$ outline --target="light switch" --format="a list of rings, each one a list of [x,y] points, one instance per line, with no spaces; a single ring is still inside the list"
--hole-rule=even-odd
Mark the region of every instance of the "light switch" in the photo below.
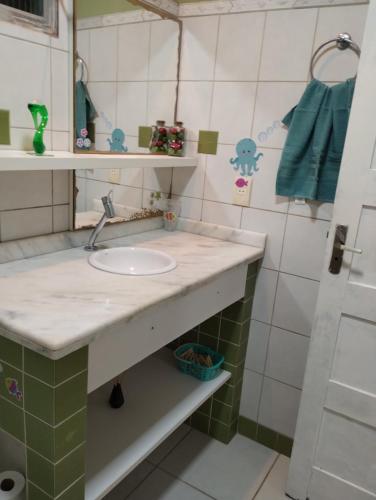
[[[120,184],[121,180],[121,170],[119,169],[110,169],[109,174],[108,181],[113,184]]]
[[[250,200],[252,184],[252,177],[248,176],[242,176],[236,175],[234,180],[233,191],[233,204],[248,207],[250,206]]]

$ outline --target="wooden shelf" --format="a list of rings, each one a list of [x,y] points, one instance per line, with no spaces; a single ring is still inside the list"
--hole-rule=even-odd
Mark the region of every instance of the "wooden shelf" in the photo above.
[[[170,350],[164,350],[144,360],[124,373],[122,380],[122,384],[126,401],[124,407],[118,410],[112,409],[107,405],[112,385],[106,384],[89,395],[88,420],[87,458],[86,489],[85,500],[100,500],[153,451],[203,403],[231,377],[230,372],[224,371],[214,380],[207,382],[202,382],[178,371]]]
[[[197,167],[197,158],[189,157],[178,158],[165,155],[129,154],[125,155],[105,154],[79,154],[63,151],[48,151],[42,156],[37,156],[31,152],[23,151],[0,150],[0,171],[56,170],[98,169],[123,168],[134,168],[141,167],[145,168],[164,167]]]

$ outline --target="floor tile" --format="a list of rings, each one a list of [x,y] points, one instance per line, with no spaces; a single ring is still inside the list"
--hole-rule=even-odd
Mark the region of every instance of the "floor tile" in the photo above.
[[[129,498],[129,500],[207,500],[211,498],[168,474],[163,471],[156,469],[145,481]]]
[[[288,469],[290,461],[287,457],[280,455],[277,460],[265,482],[259,492],[253,500],[287,500],[284,492],[288,473]]]
[[[154,466],[148,462],[144,461],[135,469],[116,487],[103,499],[106,500],[124,500],[142,483],[153,470]]]
[[[147,457],[147,461],[157,466],[179,443],[191,430],[191,427],[185,424],[183,424],[173,433],[152,453]]]
[[[266,475],[272,466],[277,455],[276,453],[259,444],[239,435],[235,436],[229,445],[222,444],[197,431],[192,431],[161,464],[160,467],[218,500],[250,500],[255,495]]]

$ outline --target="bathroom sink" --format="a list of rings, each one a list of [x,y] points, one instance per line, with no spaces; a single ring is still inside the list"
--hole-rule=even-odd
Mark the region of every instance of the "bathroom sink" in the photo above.
[[[177,265],[175,259],[169,255],[163,252],[144,248],[134,247],[120,247],[101,250],[94,253],[89,257],[89,263],[94,267],[101,270],[112,273],[128,275],[137,275],[141,276],[150,275],[154,275],[168,272],[174,269]]]

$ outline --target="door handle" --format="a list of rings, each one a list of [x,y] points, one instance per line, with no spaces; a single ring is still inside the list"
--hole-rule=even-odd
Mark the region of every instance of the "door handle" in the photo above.
[[[342,225],[337,225],[335,231],[335,236],[333,246],[332,254],[329,266],[329,272],[333,274],[339,274],[341,269],[343,259],[343,255],[344,251],[346,251],[357,254],[362,254],[362,249],[351,247],[346,245],[347,231],[348,233],[348,226]]]

